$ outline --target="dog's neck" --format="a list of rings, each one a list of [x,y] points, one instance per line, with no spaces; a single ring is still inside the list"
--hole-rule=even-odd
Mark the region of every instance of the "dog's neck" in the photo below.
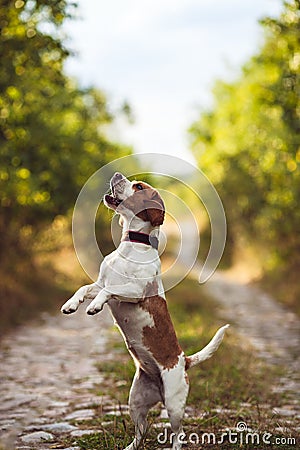
[[[150,222],[145,222],[140,219],[141,218],[135,217],[129,221],[124,217],[122,217],[122,239],[123,239],[127,236],[129,231],[133,231],[139,233],[141,233],[155,237],[158,239],[159,237],[159,227],[153,227]]]

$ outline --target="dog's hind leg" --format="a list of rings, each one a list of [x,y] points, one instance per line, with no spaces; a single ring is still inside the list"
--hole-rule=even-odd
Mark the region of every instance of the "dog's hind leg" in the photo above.
[[[129,397],[129,408],[130,414],[135,426],[135,437],[132,443],[127,446],[125,450],[137,450],[147,430],[148,424],[147,419],[147,415],[150,408],[160,401],[163,401],[161,391],[162,385],[161,381],[155,380],[148,375],[140,368],[138,368],[134,378]]]
[[[189,389],[189,385],[187,376],[184,367],[177,366],[164,374],[163,378],[165,391],[165,406],[167,410],[171,426],[172,434],[172,450],[181,450],[184,436],[182,425],[182,421],[184,416],[186,401]]]

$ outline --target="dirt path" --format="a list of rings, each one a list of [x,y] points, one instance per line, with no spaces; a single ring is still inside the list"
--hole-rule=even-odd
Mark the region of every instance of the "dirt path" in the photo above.
[[[294,403],[299,398],[300,386],[300,361],[299,356],[300,338],[300,322],[296,315],[276,302],[267,294],[256,287],[245,285],[229,279],[224,275],[216,273],[206,287],[207,291],[217,300],[220,306],[220,315],[233,326],[238,333],[247,338],[257,351],[258,356],[270,364],[284,367],[287,371],[285,375],[278,380],[278,384],[273,387],[274,391],[282,392]]]
[[[0,448],[11,449],[54,448],[56,436],[69,432],[75,436],[78,429],[69,423],[75,418],[91,418],[94,412],[90,407],[101,402],[103,407],[112,408],[111,399],[91,394],[91,388],[101,384],[102,378],[94,363],[104,361],[113,357],[106,349],[108,339],[111,339],[110,328],[113,322],[107,311],[98,316],[88,318],[83,309],[73,316],[52,316],[45,314],[39,323],[28,324],[5,337],[1,344],[0,367],[1,365],[0,406]],[[44,443],[49,439],[49,444]]]

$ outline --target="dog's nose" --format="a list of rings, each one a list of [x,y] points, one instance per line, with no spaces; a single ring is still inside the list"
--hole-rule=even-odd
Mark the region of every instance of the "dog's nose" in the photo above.
[[[118,182],[119,181],[123,178],[125,177],[121,174],[122,173],[116,172],[113,177],[114,181]]]

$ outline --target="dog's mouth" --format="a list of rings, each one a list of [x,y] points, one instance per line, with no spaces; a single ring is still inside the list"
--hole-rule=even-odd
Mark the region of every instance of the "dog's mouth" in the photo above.
[[[111,194],[106,194],[104,197],[104,199],[107,205],[117,207],[122,203],[122,200],[118,199],[112,192],[112,196]]]
[[[124,188],[125,179],[123,175],[117,172],[116,172],[110,181],[110,192],[104,196],[104,200],[107,206],[111,207],[114,209],[116,208],[122,203],[123,199],[120,199],[119,196],[123,192]]]

